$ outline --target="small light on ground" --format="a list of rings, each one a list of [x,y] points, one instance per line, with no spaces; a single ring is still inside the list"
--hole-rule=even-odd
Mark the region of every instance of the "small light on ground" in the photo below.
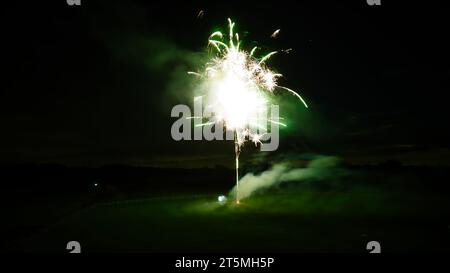
[[[221,196],[218,196],[218,201],[222,203],[225,202],[226,202],[227,198],[223,195],[219,195]]]

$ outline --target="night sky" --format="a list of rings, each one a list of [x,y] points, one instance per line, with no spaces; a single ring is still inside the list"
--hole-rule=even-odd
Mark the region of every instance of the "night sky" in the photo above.
[[[258,43],[265,51],[292,48],[290,54],[280,54],[269,64],[287,77],[281,83],[301,92],[311,106],[305,111],[300,104],[285,103],[280,112],[288,119],[289,127],[281,132],[280,150],[270,155],[258,153],[248,148],[247,158],[291,154],[319,154],[336,155],[350,162],[374,164],[388,160],[396,160],[406,164],[450,165],[450,155],[447,94],[450,76],[447,13],[437,5],[422,0],[419,6],[406,1],[393,7],[392,1],[382,1],[382,6],[370,6],[363,0],[345,4],[341,1],[308,1],[304,3],[278,1],[260,2],[176,1],[82,1],[82,6],[68,6],[65,1],[34,1],[30,3],[20,1],[5,8],[2,16],[3,76],[0,98],[0,164],[32,163],[43,164],[53,163],[88,166],[115,164],[188,167],[223,165],[232,165],[234,161],[233,142],[173,142],[169,130],[175,119],[170,117],[172,106],[179,103],[189,104],[193,101],[189,87],[192,80],[185,72],[199,69],[199,59],[206,51],[207,39],[212,30],[226,30],[228,16],[234,20],[247,45]],[[269,37],[275,29],[282,29],[277,40]],[[196,17],[200,10],[205,11],[202,18]],[[285,96],[280,96],[281,102],[289,99]]]

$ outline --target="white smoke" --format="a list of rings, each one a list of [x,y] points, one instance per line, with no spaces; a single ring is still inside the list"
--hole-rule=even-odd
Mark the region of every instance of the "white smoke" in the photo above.
[[[331,176],[333,171],[330,172],[333,168],[337,166],[339,162],[338,158],[334,157],[321,157],[310,162],[306,168],[292,168],[286,163],[275,164],[268,170],[256,175],[252,173],[247,174],[239,180],[239,198],[244,199],[259,191],[265,190],[283,183],[294,181],[299,181],[314,178],[325,178]],[[230,192],[231,195],[235,195],[236,191],[236,185]]]

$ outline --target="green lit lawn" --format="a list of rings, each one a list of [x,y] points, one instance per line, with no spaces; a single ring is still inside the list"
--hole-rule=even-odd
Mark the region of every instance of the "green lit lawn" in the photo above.
[[[252,197],[238,206],[231,203],[220,205],[214,196],[183,198],[160,198],[129,202],[97,204],[65,217],[58,222],[21,242],[21,250],[30,251],[65,251],[65,244],[71,240],[80,241],[83,252],[182,252],[245,252],[249,251],[268,252],[361,251],[365,251],[365,244],[372,239],[380,241],[384,251],[430,251],[444,248],[449,233],[448,225],[442,217],[440,210],[432,210],[429,206],[446,202],[435,197],[426,197],[410,196],[406,199],[374,190],[356,189],[349,192],[323,192],[309,191],[284,193],[278,192]]]

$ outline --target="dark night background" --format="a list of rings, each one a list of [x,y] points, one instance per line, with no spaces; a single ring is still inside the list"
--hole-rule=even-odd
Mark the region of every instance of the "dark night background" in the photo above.
[[[236,21],[237,29],[249,44],[257,42],[265,51],[292,48],[290,53],[277,55],[270,64],[285,75],[283,84],[299,91],[311,106],[307,111],[289,101],[281,112],[288,119],[289,127],[281,132],[280,149],[272,153],[259,153],[248,147],[243,154],[243,168],[249,170],[285,157],[307,160],[316,155],[338,156],[349,168],[364,168],[376,173],[378,169],[401,172],[399,189],[410,188],[408,177],[422,177],[421,183],[411,182],[421,191],[441,192],[447,201],[450,155],[448,115],[449,66],[448,11],[438,4],[424,1],[419,4],[403,1],[382,1],[382,6],[369,6],[365,0],[351,1],[226,1],[83,1],[81,6],[68,6],[65,1],[41,1],[8,3],[2,13],[3,77],[0,95],[0,181],[3,187],[24,198],[9,197],[2,201],[14,220],[30,208],[41,195],[46,201],[46,206],[53,207],[53,195],[66,201],[72,198],[54,191],[55,186],[81,192],[94,181],[100,181],[115,197],[129,194],[148,177],[160,179],[163,183],[152,181],[144,185],[157,193],[175,190],[203,194],[229,190],[233,184],[233,142],[174,142],[169,134],[174,118],[169,117],[172,106],[179,103],[190,104],[192,97],[188,88],[191,83],[186,71],[199,69],[199,57],[205,50],[209,34],[216,29],[226,29],[228,16]],[[75,210],[72,206],[70,212],[58,212],[45,223],[26,223],[10,221],[4,232],[13,232],[19,240],[40,231]],[[429,186],[430,172],[440,181],[438,186]],[[109,200],[110,195],[94,193],[94,199]],[[277,40],[269,37],[275,29],[282,29]],[[9,249],[14,243],[5,241],[2,249]],[[447,215],[437,217],[447,224]],[[208,179],[221,180],[214,186]],[[204,11],[203,18],[196,17],[200,10]],[[90,200],[76,206],[92,204]],[[120,179],[134,180],[127,184]],[[184,177],[186,182],[177,184]]]
[[[89,1],[81,7],[70,7],[63,1],[56,3],[17,4],[3,15],[4,74],[3,89],[0,102],[2,131],[1,137],[2,163],[60,163],[74,165],[100,165],[113,163],[147,165],[157,164],[164,159],[173,163],[209,156],[212,148],[223,155],[228,149],[221,150],[223,143],[213,143],[208,151],[191,143],[174,143],[170,137],[170,111],[176,101],[168,91],[173,73],[196,68],[188,58],[189,54],[205,51],[206,40],[212,29],[226,27],[226,17],[233,17],[240,32],[249,31],[249,38],[273,49],[293,48],[292,53],[274,58],[274,64],[286,77],[286,85],[301,91],[312,107],[305,118],[292,122],[297,127],[294,132],[281,134],[293,137],[291,141],[281,141],[281,149],[344,155],[350,159],[377,162],[393,158],[409,164],[437,164],[448,165],[450,161],[445,91],[449,90],[448,43],[446,36],[446,12],[433,4],[416,5],[383,3],[380,7],[368,6],[365,1],[356,1],[347,5],[340,3],[299,4],[285,2],[275,5],[271,3],[158,3],[114,1]],[[278,40],[269,39],[270,34],[277,28],[283,29]],[[197,19],[198,10],[206,10],[203,19]]]

